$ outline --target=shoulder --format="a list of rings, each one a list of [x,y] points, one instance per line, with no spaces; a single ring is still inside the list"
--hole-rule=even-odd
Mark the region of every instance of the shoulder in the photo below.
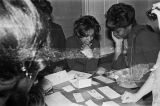
[[[141,39],[146,40],[159,39],[159,35],[152,30],[147,26],[145,25],[141,25],[141,27],[140,25],[135,33],[137,34],[137,38]]]
[[[160,44],[160,42],[159,35],[156,33],[147,28],[144,28],[138,32],[136,38],[137,43],[140,44],[150,46],[148,45],[153,46],[159,46]]]

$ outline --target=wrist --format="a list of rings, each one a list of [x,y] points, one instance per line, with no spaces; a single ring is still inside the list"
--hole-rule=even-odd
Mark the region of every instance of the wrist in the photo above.
[[[122,49],[122,47],[119,47],[119,46],[115,48],[115,52],[117,53],[121,53]]]

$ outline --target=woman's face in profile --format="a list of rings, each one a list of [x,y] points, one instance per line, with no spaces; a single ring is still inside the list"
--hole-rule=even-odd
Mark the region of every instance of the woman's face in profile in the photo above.
[[[90,29],[84,32],[86,36],[81,38],[82,43],[85,44],[91,44],[89,43],[93,40],[94,34],[94,29]]]

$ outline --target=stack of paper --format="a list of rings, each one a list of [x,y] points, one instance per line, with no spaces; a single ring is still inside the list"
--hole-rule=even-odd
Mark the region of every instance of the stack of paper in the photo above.
[[[57,93],[54,93],[45,97],[45,101],[48,106],[71,106],[72,104],[72,102],[70,101],[59,92],[55,92]]]
[[[119,97],[122,96],[115,91],[109,87],[108,86],[97,88],[102,92],[108,97],[111,99],[114,99]]]

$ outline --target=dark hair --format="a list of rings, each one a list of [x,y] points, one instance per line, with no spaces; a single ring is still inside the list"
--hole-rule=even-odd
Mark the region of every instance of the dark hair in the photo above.
[[[99,39],[99,35],[100,37],[99,33],[101,29],[101,28],[98,22],[93,16],[87,15],[85,16],[83,16],[79,18],[79,19],[75,21],[74,26],[74,35],[79,37],[80,38],[87,36],[83,33],[86,31],[90,29],[93,29],[94,31],[94,39],[100,40]]]
[[[36,50],[36,46],[35,42],[37,38],[37,35],[39,35],[39,31],[40,31],[42,27],[41,24],[39,17],[39,15],[32,3],[28,0],[24,0],[18,1],[20,0],[14,0],[8,1],[2,0],[0,3],[3,4],[3,7],[0,7],[0,12],[2,12],[5,14],[0,14],[0,28],[1,26],[0,35],[0,67],[1,71],[0,72],[0,79],[7,80],[20,75],[22,71],[21,69],[22,67],[22,58],[29,59],[33,57],[27,57],[25,53],[26,53],[27,49],[30,56],[29,49],[33,48],[34,53]],[[21,56],[26,56],[26,58],[24,57]]]
[[[46,0],[32,0],[33,4],[35,5],[37,9],[41,9],[39,10],[46,14],[51,15],[53,10],[53,7],[52,7],[50,2]]]
[[[117,3],[119,4],[115,4],[110,7],[105,16],[106,18],[106,27],[112,30],[113,30],[117,28],[124,28],[132,24],[136,24],[135,16],[135,12],[134,8],[130,5],[122,3]]]
[[[27,98],[24,96],[27,92],[18,90],[18,88],[20,88],[19,82],[23,79],[28,78],[26,74],[28,74],[26,72],[35,70],[38,73],[40,66],[35,58],[36,57],[37,47],[40,41],[38,42],[37,43],[37,38],[39,34],[42,29],[42,23],[41,23],[39,15],[36,9],[30,0],[1,0],[0,3],[0,13],[4,13],[0,15],[0,28],[1,26],[0,35],[0,70],[1,68],[0,75],[0,96],[1,98],[10,96],[8,100],[5,104],[8,106],[14,104],[10,104],[10,101],[20,103],[17,101],[19,101],[25,106],[26,102],[25,100]],[[15,98],[13,97],[17,96],[20,98]],[[23,87],[29,87],[27,85]],[[22,69],[25,68],[26,70]]]

